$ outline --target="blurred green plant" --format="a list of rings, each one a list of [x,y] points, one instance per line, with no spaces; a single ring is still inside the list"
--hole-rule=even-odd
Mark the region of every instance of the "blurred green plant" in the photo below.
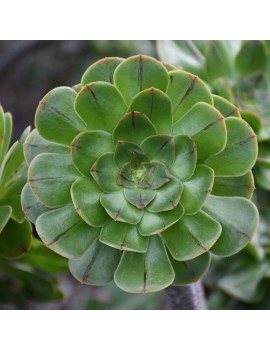
[[[28,181],[22,192],[22,204],[26,215],[36,226],[38,234],[47,246],[61,255],[68,258],[70,271],[81,282],[92,285],[102,285],[114,280],[120,288],[129,292],[149,292],[163,289],[170,285],[184,285],[198,280],[208,268],[210,261],[209,250],[219,256],[229,256],[241,250],[251,239],[256,229],[258,220],[256,207],[249,200],[254,190],[253,177],[250,170],[256,161],[257,153],[256,136],[248,124],[241,119],[238,109],[229,102],[217,96],[213,96],[205,84],[193,74],[177,70],[150,57],[139,55],[124,60],[119,58],[106,58],[90,66],[83,75],[81,83],[74,88],[62,87],[54,89],[43,98],[37,109],[35,123],[37,129],[30,133],[24,144],[25,157],[29,166]]]

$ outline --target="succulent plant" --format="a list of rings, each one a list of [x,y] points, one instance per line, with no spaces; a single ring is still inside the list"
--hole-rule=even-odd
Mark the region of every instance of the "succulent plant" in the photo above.
[[[22,193],[22,204],[27,217],[35,224],[39,236],[49,248],[69,259],[70,272],[84,284],[103,285],[113,280],[122,289],[129,292],[142,293],[160,290],[172,284],[181,285],[188,284],[199,279],[210,266],[210,251],[217,256],[230,256],[241,250],[251,240],[259,219],[256,208],[250,200],[254,187],[251,169],[257,158],[257,141],[253,131],[230,102],[211,94],[207,86],[196,76],[147,56],[137,55],[124,60],[119,58],[105,58],[90,66],[83,75],[81,83],[74,88],[60,87],[52,90],[42,99],[37,109],[35,121],[36,129],[30,133],[24,144],[25,157],[29,165],[28,182]]]
[[[19,140],[13,144],[8,152],[12,131],[12,117],[10,113],[4,113],[3,109],[0,105],[0,257],[13,259],[22,256],[31,247],[32,229],[31,223],[25,219],[20,200],[21,191],[27,180],[27,165],[24,159],[23,148],[23,144],[29,132],[29,128],[26,129]]]

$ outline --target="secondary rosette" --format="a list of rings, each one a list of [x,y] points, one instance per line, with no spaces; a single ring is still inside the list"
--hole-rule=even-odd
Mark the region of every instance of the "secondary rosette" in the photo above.
[[[118,58],[106,58],[90,66],[84,74],[80,85],[73,89],[66,87],[57,88],[48,93],[39,104],[36,115],[36,128],[25,141],[25,156],[29,165],[28,182],[23,191],[22,202],[30,220],[36,224],[37,232],[46,245],[68,259],[71,273],[84,284],[103,285],[113,280],[122,289],[131,292],[148,292],[162,289],[172,284],[179,285],[190,283],[200,278],[210,264],[210,251],[221,256],[231,255],[241,250],[251,239],[258,221],[256,208],[249,200],[254,189],[253,178],[251,171],[257,156],[257,141],[252,129],[236,113],[234,117],[224,118],[224,111],[231,107],[231,103],[212,96],[208,88],[198,77],[146,56],[138,55],[125,60]]]

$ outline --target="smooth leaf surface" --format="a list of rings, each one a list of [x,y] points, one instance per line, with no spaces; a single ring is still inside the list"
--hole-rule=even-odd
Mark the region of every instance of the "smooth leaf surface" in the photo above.
[[[116,143],[115,151],[114,160],[117,166],[118,166],[120,170],[126,163],[130,162],[134,154],[136,157],[137,165],[141,162],[147,162],[150,160],[144,155],[142,155],[143,153],[141,149],[137,144],[129,142],[124,141],[120,141]]]
[[[143,211],[135,207],[128,202],[125,197],[123,191],[113,193],[109,194],[103,193],[100,198],[101,203],[107,212],[114,221],[119,221],[132,224],[134,225],[138,223],[141,219],[143,215]]]
[[[225,149],[221,153],[206,160],[205,163],[213,169],[215,173],[215,176],[240,176],[245,174],[252,168],[256,161],[258,149],[256,136],[250,126],[244,121],[238,118],[230,117],[225,119],[227,130],[227,143]]]
[[[120,93],[112,84],[104,82],[94,82],[85,86],[78,94],[75,101],[75,109],[90,130],[102,130],[111,133],[119,120],[125,113],[127,108]]]
[[[116,269],[114,278],[116,285],[125,291],[135,293],[144,293],[161,290],[172,284],[175,275],[163,243],[160,237],[156,236],[150,238],[147,252],[145,254],[125,251],[122,256],[121,260],[117,269]]]
[[[199,211],[202,207],[207,198],[211,192],[214,181],[214,173],[212,169],[204,165],[198,165],[196,169],[191,178],[187,181],[183,183],[184,186],[181,198],[181,204],[183,205],[186,214],[194,214]]]
[[[227,41],[215,40],[211,40],[206,47],[205,57],[206,59],[206,68],[208,76],[211,81],[219,77],[223,77],[232,78],[234,73],[233,66],[233,59],[230,51],[231,51]]]
[[[104,226],[103,225],[110,220],[110,218],[107,213],[104,209],[100,202],[100,197],[102,193],[103,193],[99,187],[93,179],[83,178],[79,178],[72,184],[71,191],[71,195],[74,206],[77,212],[84,221],[91,226],[96,227]]]
[[[88,131],[80,133],[72,142],[71,145],[71,154],[72,160],[74,165],[81,174],[85,176],[90,176],[90,170],[96,160],[101,156],[106,153],[114,151],[114,148],[111,134],[103,131]]]
[[[71,204],[45,213],[38,217],[36,224],[36,228],[39,235],[43,242],[51,249],[61,255],[68,258],[76,258],[81,256],[89,247],[99,235],[100,231],[100,228],[91,227],[82,220],[75,210],[73,204]]]
[[[136,94],[148,88],[154,87],[164,92],[166,91],[168,83],[168,74],[166,68],[157,60],[153,58],[146,56],[142,55],[139,55],[128,58],[119,65],[115,71],[114,76],[114,82],[116,86],[119,90],[123,96],[127,104],[131,103],[130,102]]]
[[[156,194],[156,190],[149,189],[145,189],[135,188],[133,189],[124,189],[124,194],[128,202],[129,202],[133,205],[141,209],[142,209],[149,205],[150,202],[155,198]]]
[[[111,220],[111,221],[102,227],[100,237],[100,241],[105,244],[116,248],[122,250],[132,251],[139,252],[143,253],[147,251],[148,243],[148,238],[141,236],[138,232],[136,226],[125,223],[117,222]]]
[[[69,260],[69,268],[72,275],[83,284],[96,285],[103,285],[108,283],[112,281],[113,279],[114,272],[119,262],[120,256],[120,251],[112,248],[99,242],[97,239],[82,256],[77,259]]]
[[[239,109],[229,101],[222,97],[223,96],[213,95],[213,97],[214,107],[222,114],[224,118],[229,117],[237,117],[241,118],[241,115]]]
[[[224,256],[229,256],[238,252],[250,242],[258,224],[258,213],[257,209],[253,203],[247,199],[236,197],[228,197],[210,196],[202,209],[222,225],[222,232],[219,238],[211,250],[215,255]]]
[[[12,208],[9,206],[0,206],[0,234],[6,225],[10,217],[12,212]]]
[[[178,221],[183,216],[184,212],[183,208],[179,203],[178,206],[174,209],[170,211],[168,211],[157,213],[150,212],[146,209],[140,222],[137,226],[138,229],[141,235],[146,236],[147,236],[163,232],[165,230],[171,226]]]
[[[174,225],[162,233],[165,243],[174,259],[180,261],[184,261],[193,259],[206,252],[212,247],[219,237],[222,229],[220,224],[202,211],[199,212],[191,216],[184,216]]]
[[[164,164],[168,167],[169,167],[174,163],[175,159],[175,144],[174,139],[172,136],[168,135],[154,135],[156,136],[147,137],[149,138],[145,139],[141,145],[141,147],[145,154],[152,160],[158,161],[163,163]]]
[[[72,184],[80,175],[72,164],[70,155],[60,154],[39,154],[32,162],[29,168],[28,177],[28,181],[33,192],[42,203],[49,207],[56,207],[65,205],[71,202],[70,188]]]
[[[35,121],[35,125],[40,135],[47,140],[65,145],[69,145],[76,135],[87,128],[84,123],[74,110],[74,101],[77,95],[75,91],[68,87],[59,87],[50,91],[41,101],[36,112]]]
[[[169,84],[167,94],[171,100],[173,109],[173,119],[174,123],[182,118],[188,111],[193,105],[199,102],[205,102],[212,105],[213,101],[211,93],[207,86],[196,76],[184,71],[177,70],[169,72]]]
[[[169,98],[165,93],[160,90],[156,89],[153,87],[143,91],[136,95],[129,106],[128,111],[136,111],[141,112],[147,116],[151,121],[157,130],[158,134],[171,134],[172,126],[172,106],[171,102]]]

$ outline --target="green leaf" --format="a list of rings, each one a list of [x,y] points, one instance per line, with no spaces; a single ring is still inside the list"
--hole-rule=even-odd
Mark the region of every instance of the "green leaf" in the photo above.
[[[141,112],[147,116],[151,121],[156,128],[158,134],[171,134],[172,126],[172,106],[171,102],[169,98],[166,94],[159,90],[153,87],[143,91],[136,95],[129,106],[128,111],[134,111]]]
[[[215,177],[214,184],[212,191],[212,195],[225,196],[235,196],[244,197],[248,199],[250,199],[255,189],[253,175],[251,171],[249,171],[249,172],[242,176],[236,177]]]
[[[171,285],[180,286],[190,284],[195,282],[199,280],[207,271],[210,265],[211,257],[209,253],[207,252],[191,260],[185,261],[176,261],[169,255],[170,260],[172,265],[175,272],[175,279]]]
[[[36,128],[42,137],[50,141],[66,145],[69,145],[76,135],[87,128],[84,123],[76,113],[74,109],[74,101],[77,95],[73,89],[68,87],[59,87],[50,91],[41,101],[36,112],[35,121]]]
[[[120,251],[112,248],[99,242],[97,239],[82,256],[76,259],[69,260],[69,268],[72,275],[83,284],[96,285],[103,285],[108,283],[112,281],[113,279],[114,272],[119,262],[120,256]]]
[[[34,158],[38,155],[42,153],[50,153],[69,154],[70,152],[70,148],[64,145],[59,144],[47,141],[42,137],[41,136],[35,128],[28,136],[25,141],[23,147],[23,148],[25,159],[28,165],[29,165]]]
[[[2,114],[2,128],[0,136],[1,139],[0,144],[1,144],[0,151],[0,165],[1,165],[6,154],[10,143],[12,131],[12,117],[10,113],[4,113],[4,112],[0,104],[0,110],[1,110],[0,114]]]
[[[263,122],[260,116],[253,111],[241,110],[241,115],[244,120],[251,126],[256,135],[260,132],[263,127]]]
[[[168,167],[169,167],[174,163],[175,159],[175,144],[174,139],[172,136],[168,135],[154,135],[156,136],[151,136],[144,140],[142,144],[141,143],[141,147],[145,154],[152,160],[158,161],[163,163],[164,164]]]
[[[175,277],[174,272],[163,243],[160,237],[156,236],[150,238],[147,252],[145,254],[125,251],[115,272],[114,278],[116,285],[125,291],[135,293],[146,293],[161,290],[171,285]]]
[[[146,56],[142,55],[138,55],[129,58],[123,61],[117,68],[114,73],[114,81],[117,88],[118,88],[127,104],[131,103],[130,102],[137,93],[148,88],[154,87],[164,92],[166,91],[168,83],[168,74],[166,68],[157,60],[151,57]]]
[[[12,212],[12,208],[9,206],[0,206],[0,235],[6,225],[10,217]]]
[[[227,41],[222,40],[213,40],[208,43],[205,53],[206,63],[206,68],[208,76],[210,81],[212,81],[217,78],[222,77],[233,78],[234,71],[233,68],[233,59],[230,48]]]
[[[111,134],[103,131],[88,131],[80,133],[72,142],[71,145],[71,154],[72,160],[74,165],[81,174],[85,176],[90,176],[90,170],[96,160],[101,156],[106,153],[114,151],[114,147]]]
[[[81,83],[83,87],[87,84],[94,82],[101,81],[107,82],[113,84],[113,75],[116,68],[123,60],[122,58],[114,57],[106,57],[96,62],[89,67],[83,74]]]
[[[193,105],[199,102],[205,102],[211,105],[213,104],[213,101],[211,93],[207,86],[196,76],[184,71],[176,70],[178,71],[171,71],[169,74],[169,84],[167,94],[171,100],[173,109],[173,118],[174,122],[180,120],[190,109]]]
[[[36,229],[44,244],[57,253],[68,258],[76,258],[81,256],[89,247],[99,235],[100,231],[100,228],[91,227],[82,220],[75,210],[73,204],[72,204],[45,213],[38,217],[36,224]]]
[[[147,251],[148,243],[148,238],[141,236],[138,232],[136,226],[130,224],[112,221],[103,226],[101,232],[99,240],[103,243],[121,250],[134,251],[143,253]]]
[[[229,101],[222,97],[217,95],[213,95],[214,107],[221,113],[224,118],[229,117],[237,117],[241,118],[241,116],[238,108]]]
[[[65,205],[71,202],[70,188],[72,184],[80,175],[72,164],[70,155],[60,154],[40,154],[32,161],[29,167],[28,180],[32,190],[39,200],[48,207],[56,207]]]
[[[111,192],[115,192],[121,190],[121,189],[117,184],[117,180],[119,171],[116,166],[114,162],[114,154],[112,153],[105,153],[96,160],[98,161],[95,162],[90,170],[92,176],[97,183],[103,191],[110,193]]]
[[[196,169],[191,178],[187,181],[183,183],[184,187],[181,198],[181,203],[185,210],[185,214],[194,214],[200,210],[211,192],[214,181],[214,173],[212,169],[204,165],[198,165]]]
[[[179,203],[183,188],[182,184],[177,178],[173,178],[172,181],[164,185],[160,188],[156,190],[156,195],[153,201],[147,206],[147,210],[151,212],[155,212],[168,211],[173,209],[177,207],[178,203]]]
[[[270,190],[270,165],[265,164],[263,165],[257,164],[255,170],[256,182],[263,188],[267,190]]]
[[[107,214],[100,202],[100,197],[102,192],[98,186],[93,179],[83,178],[79,178],[72,184],[71,191],[71,195],[74,206],[77,212],[84,221],[91,226],[95,227],[99,227],[105,224],[110,218]]]
[[[173,178],[166,167],[161,163],[154,161],[156,162],[146,163],[142,163],[141,166],[146,168],[146,174],[143,180],[139,181],[135,181],[136,185],[140,188],[152,189],[156,189],[171,181],[172,181]]]
[[[266,69],[267,61],[267,54],[266,47],[263,41],[257,40],[250,40],[243,42],[242,46],[236,58],[235,62],[235,66],[238,72],[239,76],[246,76],[253,73],[257,71],[263,71]]]
[[[226,136],[226,127],[224,118],[219,111],[209,104],[203,103],[198,103],[192,107],[184,117],[173,126],[173,135],[184,134],[189,136],[196,142],[198,162],[200,162],[213,155],[220,153],[225,148],[227,139]]]
[[[175,161],[173,165],[170,169],[173,175],[182,181],[190,178],[193,174],[196,166],[197,160],[197,152],[196,145],[192,139],[185,135],[178,135],[174,137],[175,145]]]
[[[178,221],[183,216],[184,212],[183,208],[179,203],[178,205],[175,209],[168,211],[157,213],[150,212],[146,209],[144,212],[142,219],[138,225],[137,226],[138,229],[141,235],[146,236],[147,236],[163,232],[164,231]]]
[[[202,211],[199,212],[191,216],[184,216],[174,225],[162,233],[165,243],[174,259],[180,261],[184,261],[192,259],[208,251],[212,247],[219,237],[222,229],[220,224]]]
[[[112,84],[104,82],[93,82],[95,83],[88,84],[80,91],[75,100],[75,109],[90,130],[103,130],[110,133],[112,132],[116,124],[125,113],[127,108],[120,93]]]
[[[211,217],[219,222],[222,226],[222,232],[218,240],[210,250],[216,255],[223,256],[229,256],[234,254],[241,250],[252,238],[258,224],[258,213],[257,209],[253,203],[247,199],[235,197],[228,197],[210,196],[204,206],[203,210],[208,213]]]
[[[257,156],[258,149],[256,137],[253,131],[247,123],[239,118],[230,117],[225,119],[227,130],[227,143],[225,149],[221,153],[206,160],[205,163],[213,169],[215,173],[215,176],[240,176],[245,174],[254,166]]]
[[[235,98],[235,94],[233,90],[234,87],[230,85],[232,84],[231,80],[227,78],[219,77],[211,82],[212,87],[212,91],[215,91],[215,93],[230,101],[234,102]]]
[[[156,130],[154,126],[150,120],[142,113],[132,111],[128,113],[123,117],[121,119],[117,125],[113,133],[113,138],[116,143],[120,141],[126,141],[131,142],[137,144],[141,144],[143,140],[150,136],[157,134]]]
[[[42,214],[50,210],[51,209],[47,207],[42,203],[40,201],[35,195],[31,189],[31,188],[27,182],[22,190],[21,197],[21,203],[23,212],[26,218],[33,223],[35,223],[38,217]]]
[[[124,195],[123,191],[113,193],[109,194],[103,193],[100,198],[101,203],[104,208],[114,221],[118,221],[133,224],[138,224],[141,219],[143,215],[143,210],[137,208],[130,204],[126,199]]]
[[[141,209],[145,208],[155,197],[156,195],[156,190],[135,188],[133,189],[124,189],[124,194],[128,202],[129,202],[133,205]]]
[[[130,162],[133,155],[137,156],[136,157],[136,163],[138,164],[142,162],[149,162],[149,160],[142,152],[141,148],[137,145],[134,143],[132,143],[124,141],[118,141],[116,145],[115,151],[114,160],[117,166],[121,169],[126,163]]]
[[[19,223],[11,219],[10,219],[5,226],[0,235],[0,256],[6,258],[11,259],[15,259],[20,257],[24,254],[30,249],[32,237],[32,228],[30,223],[26,219],[23,223]]]

